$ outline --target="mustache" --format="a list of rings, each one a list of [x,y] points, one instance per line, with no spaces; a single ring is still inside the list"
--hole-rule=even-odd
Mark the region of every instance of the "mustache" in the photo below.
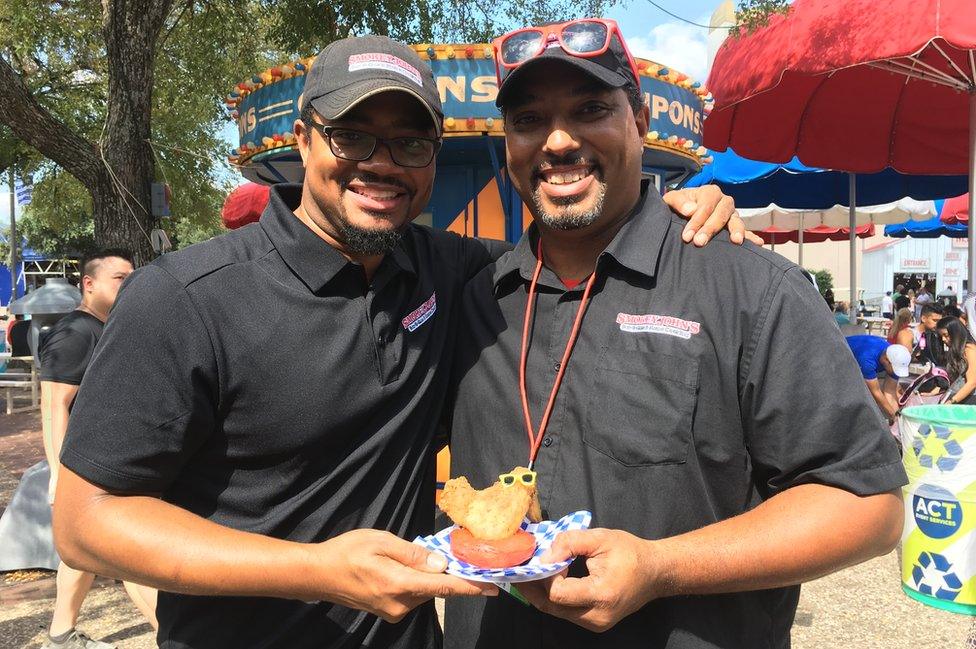
[[[382,176],[367,172],[360,172],[343,179],[340,185],[341,190],[346,190],[350,182],[358,181],[365,183],[373,183],[384,184],[394,186],[405,191],[408,195],[413,196],[414,190],[408,186],[402,181],[394,177],[386,176]]]
[[[563,156],[551,156],[532,168],[532,174],[535,179],[541,179],[542,173],[555,167],[564,166],[585,166],[594,168],[595,173],[600,173],[600,166],[594,161],[578,155],[567,155]]]

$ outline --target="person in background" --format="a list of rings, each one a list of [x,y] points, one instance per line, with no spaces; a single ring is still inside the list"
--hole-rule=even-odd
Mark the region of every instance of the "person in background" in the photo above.
[[[913,355],[916,361],[924,363],[931,362],[939,367],[943,367],[944,361],[942,343],[936,331],[937,324],[944,316],[942,307],[932,302],[922,307],[918,325],[913,329]]]
[[[843,301],[837,302],[834,308],[834,318],[838,325],[843,325],[850,324],[851,322],[848,315],[848,303]]]
[[[951,285],[948,285],[943,291],[938,292],[936,299],[943,307],[955,306],[957,302],[957,296]]]
[[[909,301],[909,308],[911,308],[913,312],[913,316],[917,319],[919,316],[919,311],[916,306],[916,292],[912,289],[908,289],[906,295]]]
[[[895,315],[888,333],[887,339],[890,344],[897,344],[901,345],[910,352],[914,349],[915,341],[911,325],[912,319],[912,314],[911,310],[907,308],[902,308]]]
[[[951,404],[957,404],[976,405],[976,347],[976,343],[966,327],[958,318],[947,317],[938,321],[937,330],[940,337],[945,346],[945,367],[951,383],[949,390],[950,396],[946,403]]]
[[[824,299],[830,309],[834,311],[835,303],[835,298],[833,292],[831,288],[827,288],[823,294]]]
[[[45,451],[50,468],[49,502],[53,505],[60,465],[58,460],[67,430],[69,414],[109,313],[116,300],[120,285],[134,269],[129,253],[119,250],[103,250],[84,259],[81,265],[81,284],[82,300],[77,309],[61,318],[40,340],[40,376],[42,392],[42,422]],[[104,649],[114,646],[93,640],[75,628],[80,609],[95,577],[93,573],[76,570],[61,562],[57,572],[54,611],[44,649]],[[155,628],[155,590],[126,582],[125,587],[136,605]]]
[[[912,354],[900,344],[892,344],[883,338],[864,334],[862,329],[855,325],[846,325],[841,328],[847,343],[852,352],[871,395],[889,423],[893,423],[898,411],[897,379],[909,377],[908,368]]]
[[[954,317],[960,319],[964,325],[968,325],[968,324],[965,312],[957,306],[953,305],[943,307],[943,313],[944,317]]]
[[[915,296],[915,308],[920,311],[926,305],[935,303],[936,301],[934,297],[925,285],[920,287],[918,294]]]
[[[891,291],[887,291],[882,299],[881,305],[882,317],[889,319],[892,319],[894,315],[894,302]]]
[[[911,306],[909,297],[906,295],[904,286],[901,284],[897,285],[895,293],[893,295],[894,306],[897,311],[903,308],[910,308]]]

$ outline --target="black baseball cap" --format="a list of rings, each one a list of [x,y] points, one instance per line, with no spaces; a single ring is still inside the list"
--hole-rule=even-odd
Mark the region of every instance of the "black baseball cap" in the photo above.
[[[316,58],[306,75],[302,98],[302,108],[308,103],[325,119],[332,120],[340,118],[360,102],[381,92],[398,91],[411,95],[428,110],[438,136],[442,131],[443,114],[438,90],[430,68],[410,47],[386,37],[370,35],[343,39],[329,44]]]
[[[621,88],[628,84],[634,85],[639,83],[633,76],[627,54],[617,35],[613,33],[608,50],[597,57],[579,57],[568,53],[556,42],[550,43],[541,54],[523,63],[509,72],[502,82],[495,103],[501,109],[510,98],[510,93],[518,84],[526,69],[546,61],[560,61],[570,65],[585,73],[610,88]]]

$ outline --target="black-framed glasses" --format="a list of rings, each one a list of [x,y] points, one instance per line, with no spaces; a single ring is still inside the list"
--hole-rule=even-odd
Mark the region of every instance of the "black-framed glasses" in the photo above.
[[[332,153],[339,158],[352,161],[365,161],[373,156],[379,144],[384,144],[390,152],[393,162],[400,166],[414,168],[424,168],[432,162],[442,143],[439,139],[409,136],[393,138],[381,138],[369,133],[352,129],[329,126],[309,120],[307,124],[319,132],[329,143]]]

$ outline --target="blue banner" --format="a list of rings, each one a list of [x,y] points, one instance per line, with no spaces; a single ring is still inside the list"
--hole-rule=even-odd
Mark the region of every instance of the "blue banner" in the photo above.
[[[641,86],[645,100],[650,110],[650,131],[657,131],[663,139],[665,135],[688,139],[700,146],[702,140],[703,102],[694,92],[657,79],[641,76]]]

